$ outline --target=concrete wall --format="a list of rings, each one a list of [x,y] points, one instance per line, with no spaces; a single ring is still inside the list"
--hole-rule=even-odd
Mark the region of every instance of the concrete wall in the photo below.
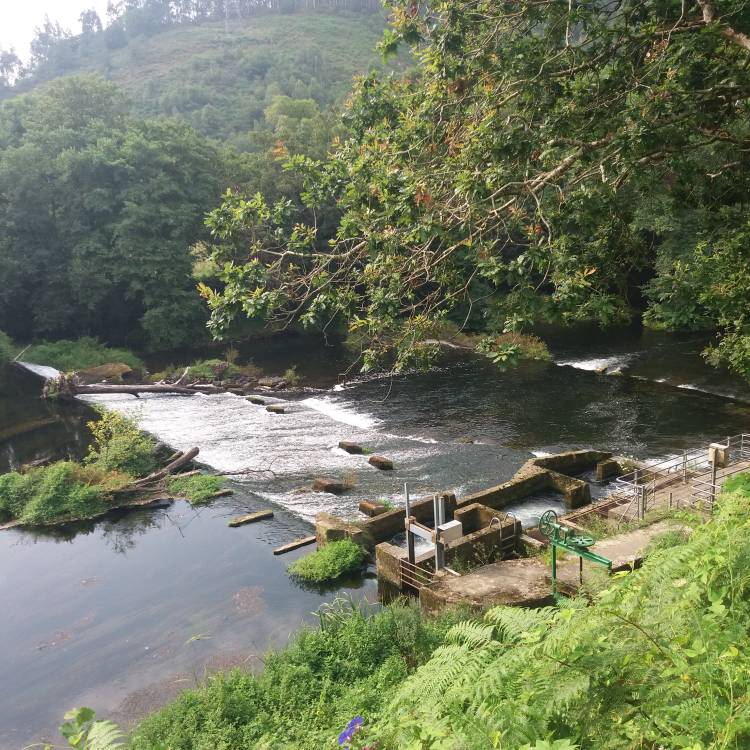
[[[359,528],[363,535],[363,543],[372,549],[378,544],[389,540],[395,535],[405,530],[405,508],[398,508],[369,519],[353,521],[352,524]],[[429,526],[434,526],[433,507],[433,499],[423,500],[411,503],[411,514],[419,522]],[[447,520],[452,519],[456,504],[456,497],[451,493],[444,493]]]

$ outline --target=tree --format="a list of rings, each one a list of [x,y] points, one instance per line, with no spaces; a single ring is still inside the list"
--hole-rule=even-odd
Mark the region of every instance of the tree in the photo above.
[[[82,11],[79,17],[82,33],[84,36],[101,32],[103,27],[98,14],[94,8]]]
[[[8,50],[0,50],[0,96],[10,91],[23,70],[22,62],[13,49]]]
[[[516,330],[540,320],[596,320],[605,325],[643,313],[649,323],[673,327],[720,327],[724,334],[713,357],[750,377],[748,313],[744,295],[750,275],[746,261],[736,266],[748,217],[750,121],[750,11],[741,0],[586,3],[554,1],[441,0],[429,4],[400,0],[392,3],[393,29],[385,33],[384,52],[408,42],[419,60],[417,74],[400,80],[370,76],[359,81],[346,116],[353,133],[326,164],[303,164],[309,176],[306,201],[335,200],[343,214],[334,245],[328,249],[316,240],[314,226],[279,240],[276,226],[260,233],[274,243],[241,246],[258,218],[254,212],[217,211],[210,222],[223,254],[228,241],[234,242],[233,262],[225,267],[226,293],[205,291],[213,310],[215,332],[247,308],[282,326],[297,318],[316,326],[343,319],[368,336],[370,362],[395,345],[407,364],[438,321],[448,317],[478,330]],[[721,284],[722,267],[734,268],[732,285]],[[224,208],[234,207],[241,196],[229,196]]]
[[[169,121],[139,121],[128,115],[128,105],[116,87],[95,76],[60,79],[41,92],[25,95],[0,105],[0,267],[4,283],[0,289],[0,327],[20,339],[88,334],[164,348],[193,341],[205,317],[191,279],[190,246],[202,236],[201,218],[221,192],[223,160],[217,149],[188,127]]]

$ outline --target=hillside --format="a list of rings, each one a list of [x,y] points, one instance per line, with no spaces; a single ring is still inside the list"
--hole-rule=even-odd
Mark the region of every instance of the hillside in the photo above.
[[[382,63],[375,48],[385,25],[383,15],[336,11],[302,11],[292,14],[267,14],[232,20],[227,29],[222,21],[177,25],[154,34],[133,37],[121,48],[111,49],[104,34],[97,34],[85,45],[83,35],[59,43],[67,46],[78,40],[73,53],[43,65],[17,83],[12,92],[23,93],[52,78],[84,72],[98,72],[122,87],[132,98],[136,115],[175,115],[205,134],[225,141],[257,128],[264,122],[264,111],[274,96],[285,95],[295,99],[313,99],[323,111],[342,99],[351,87],[352,77]],[[247,147],[241,137],[238,146]]]

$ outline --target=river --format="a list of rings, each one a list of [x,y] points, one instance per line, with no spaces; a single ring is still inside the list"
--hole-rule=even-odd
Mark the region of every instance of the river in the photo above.
[[[319,509],[354,516],[359,499],[387,498],[398,503],[405,480],[416,495],[449,489],[460,495],[507,480],[530,455],[591,446],[642,458],[657,458],[747,429],[750,424],[750,389],[743,382],[706,367],[698,356],[706,338],[697,335],[680,337],[629,330],[605,334],[582,331],[551,337],[553,360],[502,372],[483,360],[460,361],[428,373],[345,380],[345,353],[318,345],[266,344],[251,351],[256,363],[278,373],[295,360],[308,387],[273,395],[287,410],[277,415],[232,394],[205,396],[92,397],[88,400],[137,416],[142,427],[176,448],[201,447],[200,459],[218,471],[254,470],[234,481],[235,495],[196,512],[185,502],[163,510],[138,512],[58,532],[7,531],[0,534],[0,590],[5,606],[0,626],[3,654],[0,658],[0,748],[10,748],[51,735],[65,709],[84,704],[126,723],[202,677],[205,671],[234,664],[253,666],[268,646],[283,643],[333,591],[302,590],[289,579],[285,566],[305,549],[281,558],[271,556],[272,547],[310,532],[310,522]],[[0,429],[34,420],[54,419],[41,430],[0,441],[0,458],[8,468],[39,454],[80,455],[88,439],[84,422],[93,414],[86,404],[53,408],[38,399],[38,386],[15,374],[6,374],[0,397]],[[336,447],[339,440],[353,440],[394,460],[394,472],[381,472]],[[346,475],[356,482],[352,490],[341,498],[309,491],[313,477]],[[228,516],[270,506],[276,511],[273,520],[235,530],[225,526]],[[541,497],[512,509],[529,524],[547,507],[560,507],[556,498]],[[357,597],[377,598],[372,576],[336,587]],[[604,364],[622,375],[597,374]]]

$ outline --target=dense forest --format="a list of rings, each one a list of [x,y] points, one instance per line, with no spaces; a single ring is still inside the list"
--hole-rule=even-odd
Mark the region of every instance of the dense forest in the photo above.
[[[214,272],[201,243],[209,237],[202,221],[227,187],[297,200],[301,178],[283,167],[292,155],[323,158],[334,138],[346,134],[336,112],[355,74],[379,63],[375,45],[384,27],[381,15],[321,10],[284,14],[268,12],[247,18],[251,8],[244,5],[226,33],[225,23],[213,23],[221,7],[184,3],[179,14],[166,21],[138,26],[133,19],[149,17],[157,3],[118,4],[107,27],[92,22],[76,37],[40,28],[27,69],[4,66],[6,100],[0,104],[0,257],[4,283],[0,295],[0,328],[21,341],[90,335],[140,348],[162,349],[205,341],[207,312],[195,290],[196,278],[210,281]],[[124,45],[112,50],[107,44],[107,31],[118,24],[131,32]],[[317,215],[323,231],[334,232],[336,213]]]

